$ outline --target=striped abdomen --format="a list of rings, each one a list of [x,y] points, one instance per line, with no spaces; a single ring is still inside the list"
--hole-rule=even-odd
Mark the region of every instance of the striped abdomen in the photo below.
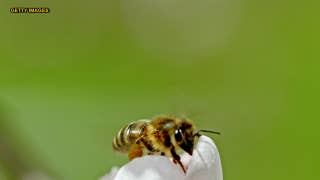
[[[132,144],[135,144],[136,142],[141,136],[142,135],[145,128],[150,122],[149,120],[139,120],[129,124],[122,128],[114,138],[113,141],[113,149],[117,151],[123,152],[127,152]]]

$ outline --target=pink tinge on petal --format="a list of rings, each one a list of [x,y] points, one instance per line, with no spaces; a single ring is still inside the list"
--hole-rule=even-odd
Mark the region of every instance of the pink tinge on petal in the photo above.
[[[186,171],[188,170],[190,162],[192,158],[192,156],[187,153],[183,153],[181,156],[181,161]]]
[[[186,176],[185,180],[223,180],[223,176],[222,171],[220,156],[217,148],[211,138],[202,135],[199,139],[196,149],[195,149],[191,160],[189,166]]]
[[[181,159],[181,162],[185,170],[187,170],[191,159],[193,157],[191,156],[187,153],[182,153],[184,154],[180,155]],[[179,163],[175,163],[172,157],[169,158],[172,163],[176,164],[176,167],[177,165],[180,169],[181,167],[177,164]]]
[[[183,180],[185,175],[181,169],[170,161],[169,158],[161,156],[143,156],[145,157],[137,158],[135,159],[124,166],[119,170],[114,180],[171,180],[169,179],[176,180]]]

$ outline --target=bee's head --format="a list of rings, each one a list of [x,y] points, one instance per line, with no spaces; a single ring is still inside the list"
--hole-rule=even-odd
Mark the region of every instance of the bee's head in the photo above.
[[[174,132],[174,137],[177,144],[179,146],[185,151],[191,155],[192,155],[194,146],[194,138],[193,133],[194,129],[193,125],[189,122],[185,120],[183,120],[179,126],[178,125]]]

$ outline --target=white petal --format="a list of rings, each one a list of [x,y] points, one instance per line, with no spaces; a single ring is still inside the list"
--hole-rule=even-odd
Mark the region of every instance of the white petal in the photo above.
[[[199,139],[196,149],[195,149],[191,160],[189,166],[186,176],[186,180],[223,180],[223,177],[221,163],[219,153],[217,148],[211,138],[202,135]]]
[[[182,170],[176,165],[172,163],[169,159],[170,158],[159,156],[154,155],[152,156],[146,156],[139,158],[137,158],[133,160],[121,168],[118,172],[115,178],[115,180],[171,180],[169,179],[176,180],[182,180],[184,179],[184,175]]]
[[[193,157],[188,154],[189,153],[184,153],[179,157],[181,157],[181,161],[186,171],[187,170],[188,170],[189,165],[192,158]]]
[[[146,156],[139,158],[135,159],[124,166],[119,170],[114,168],[110,174],[103,177],[100,180],[165,180],[208,180],[223,180],[223,177],[219,153],[216,146],[211,138],[205,136],[201,136],[195,149],[192,157],[185,153],[181,156],[182,165],[183,164],[187,170],[187,174],[186,175],[182,172],[181,168],[172,162],[169,158],[161,156]]]
[[[115,177],[119,169],[120,168],[114,167],[113,167],[110,173],[100,178],[99,180],[114,180]]]

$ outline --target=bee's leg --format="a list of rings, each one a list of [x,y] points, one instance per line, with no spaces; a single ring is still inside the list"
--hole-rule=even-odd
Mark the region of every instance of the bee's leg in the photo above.
[[[149,150],[148,155],[158,155],[165,156],[165,153],[164,152],[160,152],[160,150],[156,150],[154,151],[150,151]]]
[[[131,160],[137,157],[141,157],[143,154],[142,147],[137,144],[133,144],[130,148],[128,152],[128,156],[129,160]]]
[[[140,141],[147,149],[149,152],[150,153],[152,154],[153,152],[153,154],[157,152],[158,152],[160,151],[156,149],[152,146],[152,142],[149,141],[143,138],[141,138]]]
[[[146,154],[151,155],[156,155],[157,153],[157,151],[150,151]]]
[[[178,163],[182,169],[185,174],[186,172],[186,171],[183,165],[182,164],[181,160],[179,159],[181,159],[179,155],[176,153],[174,147],[172,147],[170,152],[171,152],[173,158],[173,162],[176,163]]]
[[[149,150],[148,155],[159,155],[159,153],[160,151],[156,149],[152,149],[152,151],[151,151],[148,149]]]

